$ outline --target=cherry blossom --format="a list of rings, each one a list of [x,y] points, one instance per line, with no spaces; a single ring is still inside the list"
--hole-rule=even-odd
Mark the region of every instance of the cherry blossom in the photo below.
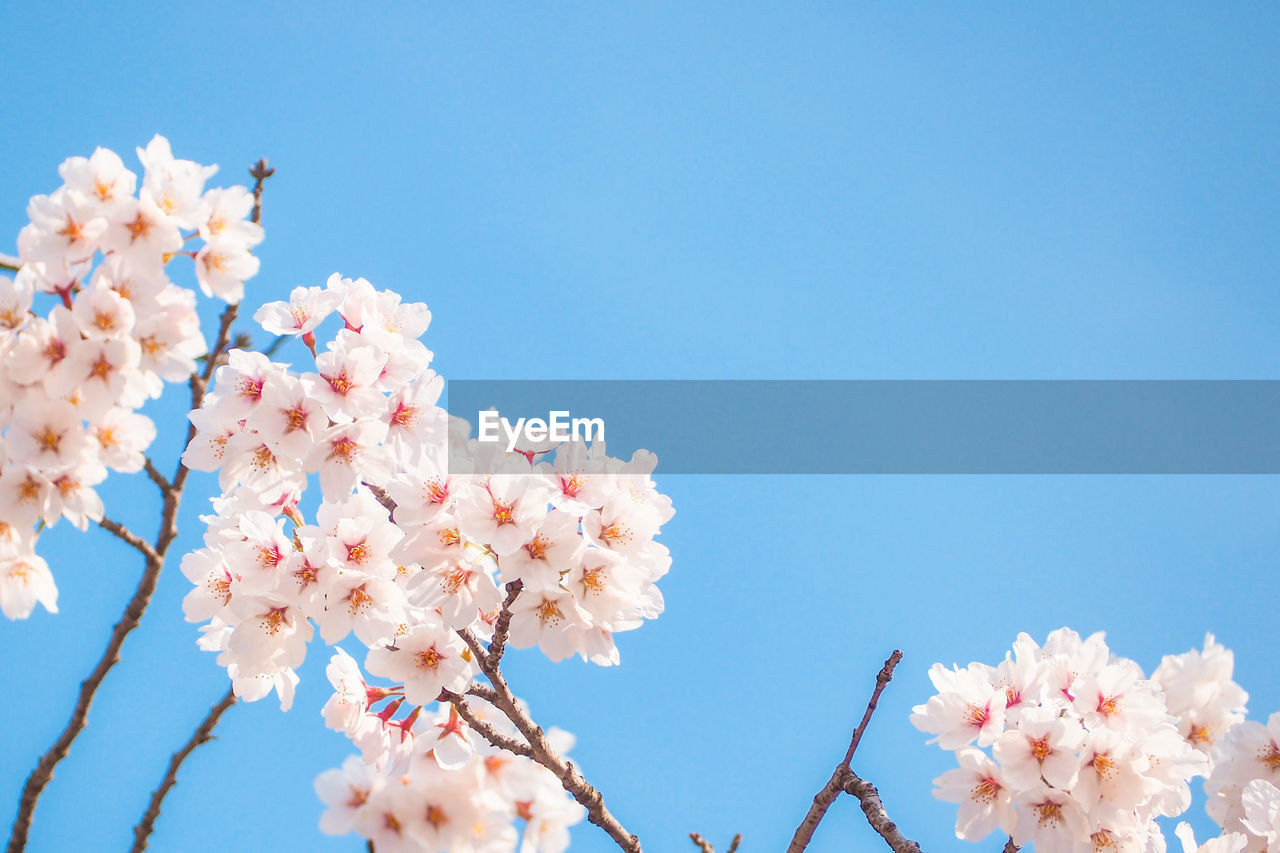
[[[1271,714],[1266,724],[1248,719],[1232,727],[1215,744],[1212,751],[1213,768],[1205,785],[1208,800],[1206,809],[1211,818],[1226,832],[1244,832],[1253,840],[1262,835],[1249,828],[1250,822],[1256,827],[1261,825],[1256,818],[1249,819],[1246,812],[1245,793],[1253,782],[1263,782],[1274,787],[1280,787],[1280,712]],[[1254,787],[1251,797],[1256,803],[1259,798],[1259,789]]]
[[[999,766],[980,750],[972,747],[963,747],[956,752],[960,767],[946,772],[935,780],[933,795],[938,799],[959,804],[956,831],[957,838],[969,841],[981,841],[997,829],[1006,834],[1012,834],[1015,818],[1010,791],[1002,776]]]
[[[210,240],[238,262],[223,269],[222,292],[236,299],[257,263],[247,252],[262,239],[261,227],[248,221],[253,198],[245,187],[205,190],[204,183],[217,169],[174,158],[166,139],[158,136],[137,153],[144,168],[141,181],[114,152],[99,147],[90,157],[69,157],[58,169],[64,183],[49,194],[33,196],[28,207],[29,220],[16,239],[22,264],[14,278],[0,277],[0,527],[11,531],[66,519],[79,528],[102,518],[104,509],[95,489],[111,471],[138,473],[156,433],[154,422],[136,410],[162,393],[166,382],[187,382],[205,349],[193,291],[169,280],[183,255],[208,256]],[[37,602],[52,610],[57,595],[47,566],[33,554],[34,535],[25,533],[19,553],[0,546],[0,559],[10,561],[4,593],[6,617],[25,618]],[[205,241],[202,248],[182,251],[197,236]],[[203,283],[199,262],[193,271]]]
[[[1165,656],[1152,675],[1152,681],[1160,686],[1164,692],[1169,713],[1177,717],[1180,733],[1199,750],[1211,755],[1213,744],[1233,726],[1244,720],[1248,694],[1232,680],[1234,662],[1233,653],[1215,641],[1213,634],[1206,634],[1203,651],[1193,650],[1180,655]]]
[[[656,458],[640,452],[627,461],[608,458],[602,446],[567,446],[565,463],[483,447],[438,406],[444,380],[428,367],[432,355],[417,339],[431,320],[427,307],[335,274],[323,287],[296,288],[288,301],[263,306],[255,315],[267,331],[301,339],[303,369],[233,349],[191,419],[196,431],[182,458],[194,469],[217,472],[223,493],[206,517],[205,545],[184,559],[183,572],[195,586],[183,605],[188,619],[204,623],[201,647],[217,653],[241,699],[257,699],[274,690],[288,706],[314,625],[325,644],[361,643],[366,671],[391,683],[373,687],[349,653],[337,649],[326,671],[334,692],[322,711],[327,725],[348,735],[361,757],[318,779],[317,791],[330,807],[321,825],[331,831],[355,830],[383,850],[562,850],[582,813],[551,774],[526,759],[495,751],[449,704],[432,707],[440,699],[466,694],[479,671],[470,644],[492,638],[506,598],[510,648],[538,648],[555,661],[576,654],[602,666],[621,660],[615,638],[663,612],[657,583],[670,567],[670,554],[653,539],[674,511],[650,478]],[[471,709],[500,728],[507,719],[474,696]],[[318,486],[318,506],[303,500]],[[338,326],[325,340],[325,321]]]
[[[935,779],[936,797],[960,804],[956,835],[964,840],[978,840],[1000,826],[1018,846],[1032,844],[1037,851],[1163,850],[1164,840],[1156,818],[1180,814],[1191,804],[1190,779],[1207,774],[1208,760],[1178,731],[1176,719],[1167,712],[1163,691],[1131,660],[1112,655],[1100,633],[1084,639],[1066,628],[1051,633],[1041,648],[1026,634],[1019,635],[1011,654],[997,668],[974,662],[965,668],[933,666],[930,675],[938,694],[913,710],[912,724],[933,735],[941,748],[955,750],[961,768]],[[1009,803],[1015,816],[1010,830]],[[990,758],[980,747],[991,747]]]

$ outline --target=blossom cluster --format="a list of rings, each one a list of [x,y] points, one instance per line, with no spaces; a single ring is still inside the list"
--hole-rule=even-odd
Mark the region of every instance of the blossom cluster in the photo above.
[[[669,554],[654,538],[673,510],[648,477],[656,460],[642,451],[626,462],[606,456],[602,444],[561,446],[549,462],[535,449],[504,450],[468,439],[466,423],[452,419],[436,404],[444,381],[429,368],[432,355],[418,339],[431,319],[426,306],[336,275],[324,287],[296,288],[288,301],[268,304],[254,316],[267,332],[299,338],[309,352],[310,370],[297,372],[258,353],[233,350],[192,420],[198,431],[182,457],[188,468],[219,472],[222,495],[214,500],[202,548],[185,556],[181,570],[196,585],[183,604],[188,619],[205,624],[200,645],[219,654],[241,699],[257,699],[274,690],[287,709],[314,629],[331,646],[353,636],[365,649],[363,664],[369,673],[393,681],[392,687],[368,689],[355,661],[341,652],[329,669],[337,704],[351,712],[334,725],[359,745],[369,773],[404,778],[406,787],[431,786],[438,770],[458,781],[488,762],[472,733],[439,747],[425,744],[436,769],[422,772],[420,734],[437,730],[425,708],[447,692],[464,693],[479,671],[463,635],[478,642],[490,640],[506,599],[510,647],[538,647],[554,661],[576,654],[601,665],[618,662],[614,636],[660,614],[664,603],[655,582],[669,569]],[[497,811],[520,815],[535,826],[563,825],[564,804],[521,807],[508,796]],[[408,849],[439,849],[439,836],[422,830]],[[317,329],[331,315],[341,324],[321,349]],[[379,712],[369,709],[369,689],[390,702]]]
[[[1051,633],[1042,647],[1021,633],[1004,661],[994,667],[980,663],[949,670],[936,663],[929,674],[938,694],[912,710],[911,723],[934,736],[941,749],[955,750],[960,767],[935,779],[935,797],[958,804],[957,837],[977,842],[998,828],[1018,845],[1033,844],[1038,853],[1099,850],[1134,851],[1163,850],[1164,839],[1155,818],[1183,813],[1191,803],[1190,779],[1208,772],[1208,757],[1197,748],[1204,738],[1190,740],[1179,731],[1179,720],[1169,714],[1164,691],[1134,661],[1112,655],[1100,633],[1084,639],[1066,628]],[[1196,720],[1232,718],[1245,694],[1230,682],[1229,662],[1225,673],[1208,666],[1205,671],[1218,679],[1204,691],[1187,690]],[[1175,682],[1194,665],[1169,661],[1163,675]],[[1205,710],[1218,697],[1216,711]]]
[[[362,749],[362,756],[350,756],[340,768],[324,772],[316,780],[316,792],[327,807],[319,825],[331,835],[354,831],[372,842],[377,850],[398,853],[425,851],[535,851],[559,853],[569,845],[569,827],[582,821],[586,811],[568,797],[555,775],[529,759],[498,748],[477,736],[452,705],[418,709],[399,720],[393,718],[405,699],[403,688],[371,687],[365,683],[356,662],[339,648],[327,670],[336,691],[323,710],[328,726],[347,733]],[[469,708],[505,737],[520,739],[516,730],[503,716],[481,699],[470,697]],[[553,728],[546,733],[553,748],[562,756],[572,747],[572,735]],[[397,731],[392,752],[386,751],[385,732]],[[369,709],[385,700],[387,706],[376,714]]]
[[[94,489],[109,471],[136,472],[144,466],[144,452],[155,436],[154,423],[135,410],[162,392],[165,382],[186,381],[205,349],[193,291],[170,281],[167,264],[179,254],[194,258],[196,278],[204,292],[234,303],[259,264],[250,251],[262,238],[262,229],[249,219],[254,197],[244,186],[205,190],[204,185],[218,168],[173,158],[168,141],[158,136],[136,153],[144,168],[141,183],[114,152],[99,147],[90,158],[70,157],[58,169],[64,183],[50,194],[32,197],[28,209],[29,220],[17,238],[21,264],[14,278],[0,277],[0,608],[8,618],[28,617],[37,602],[55,612],[57,591],[47,565],[34,551],[36,530],[64,518],[81,529],[102,517],[103,505]],[[54,305],[43,317],[34,308],[45,294]]]
[[[1256,721],[1245,721],[1229,729],[1213,748],[1213,768],[1204,785],[1208,799],[1206,807],[1211,818],[1227,833],[1240,833],[1247,841],[1247,850],[1280,853],[1280,777],[1280,713],[1274,713],[1265,725]]]
[[[1199,845],[1189,824],[1181,822],[1174,830],[1186,853],[1280,853],[1280,714],[1273,714],[1266,725],[1245,720],[1247,694],[1233,679],[1234,655],[1207,634],[1203,649],[1164,657],[1148,682],[1135,662],[1111,655],[1100,633],[1083,640],[1066,628],[1053,632],[1042,648],[1024,633],[996,668],[974,662],[964,669],[935,666],[929,674],[939,693],[915,709],[911,721],[946,749],[955,750],[960,767],[934,780],[936,798],[958,803],[957,837],[977,842],[999,827],[1018,845],[1033,843],[1039,851],[1163,851],[1167,844],[1154,818],[1182,814],[1190,804],[1189,778],[1206,775],[1207,811],[1223,832]]]
[[[1168,713],[1176,718],[1179,732],[1187,741],[1209,757],[1212,767],[1214,754],[1213,746],[1232,727],[1244,721],[1248,694],[1233,681],[1234,653],[1219,644],[1210,633],[1205,639],[1203,650],[1192,650],[1179,655],[1166,655],[1152,675],[1152,680],[1163,692]]]

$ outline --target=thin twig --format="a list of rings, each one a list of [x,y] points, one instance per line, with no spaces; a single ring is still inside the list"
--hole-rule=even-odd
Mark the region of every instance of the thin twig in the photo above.
[[[52,777],[54,768],[67,754],[71,744],[86,725],[89,706],[98,688],[111,668],[119,659],[119,653],[125,638],[137,625],[154,591],[159,572],[163,562],[163,554],[157,551],[154,556],[147,556],[145,570],[123,614],[113,628],[106,647],[90,675],[83,681],[70,719],[53,745],[42,757],[24,784],[8,845],[8,853],[20,853],[25,847],[33,811],[39,796]],[[166,511],[171,502],[166,495]]]
[[[99,526],[116,536],[137,550],[149,561],[155,559],[157,555],[152,545],[135,534],[126,527],[104,516],[97,522]]]
[[[878,705],[879,697],[892,678],[893,672],[896,666],[902,659],[902,652],[896,649],[886,661],[877,677],[876,684],[867,706],[860,724],[854,732],[844,760],[845,767],[849,765],[872,716]]]
[[[0,254],[0,268],[16,272],[21,269],[22,263],[21,259],[16,257],[5,254]]]
[[[508,636],[512,617],[512,606],[524,587],[521,579],[517,579],[507,584],[506,588],[507,594],[495,623],[494,634],[488,649],[491,664],[496,667],[500,663]]]
[[[145,457],[144,465],[144,469],[148,476],[156,485],[162,493],[166,492],[170,487],[168,479],[164,477],[149,457]]]
[[[191,752],[212,738],[212,732],[223,712],[237,702],[233,689],[229,687],[226,693],[219,702],[212,706],[204,719],[184,746],[171,757],[166,774],[161,783],[152,794],[148,808],[134,829],[135,840],[130,853],[140,853],[147,848],[147,840],[153,830],[155,821],[159,815],[163,799],[176,783],[178,769]]]
[[[530,759],[534,757],[528,744],[502,734],[486,721],[478,717],[462,696],[446,692],[442,696],[456,708],[460,717],[489,743],[499,748]]]
[[[456,632],[463,639],[482,670],[487,676],[490,669],[487,653],[481,645],[478,639],[467,629],[460,629]],[[497,690],[495,688],[492,692],[492,697],[487,700],[496,704],[498,696]]]
[[[276,337],[265,349],[261,350],[261,353],[269,358],[275,354],[286,341],[294,336],[282,334]]]
[[[230,341],[231,327],[238,313],[238,305],[229,303],[220,315],[219,329],[214,344],[205,360],[203,370],[193,373],[189,379],[192,410],[199,408],[210,381]],[[274,168],[268,168],[266,158],[261,158],[250,170],[250,175],[256,179],[253,191],[254,205],[251,215],[251,221],[260,225],[263,184],[274,172]],[[172,489],[181,493],[190,470],[180,462],[170,483]],[[197,431],[195,423],[189,423],[184,447],[189,446]],[[176,527],[173,532],[176,537]]]
[[[587,810],[588,820],[601,828],[625,853],[643,853],[639,839],[628,831],[608,809],[600,792],[587,781],[571,762],[559,755],[549,743],[542,728],[534,722],[512,692],[496,662],[492,661],[479,642],[470,631],[463,629],[457,632],[467,644],[481,669],[493,688],[491,702],[516,728],[528,744],[529,758],[550,771],[558,778],[565,791]]]
[[[1020,847],[1014,843],[1014,842],[1011,836],[1007,841],[1003,849],[1002,853],[1018,853]]]
[[[869,824],[886,842],[895,853],[922,853],[919,844],[906,838],[899,830],[887,813],[876,789],[871,783],[861,779],[850,768],[844,767],[843,790],[858,799]]]
[[[713,845],[699,834],[693,831],[690,835],[690,837],[694,844],[699,847],[702,853],[715,853],[715,849]],[[742,836],[736,833],[726,853],[736,853],[741,842]]]
[[[192,374],[188,381],[190,392],[192,410],[200,408],[209,383],[230,340],[230,328],[236,317],[238,309],[237,304],[228,304],[221,313],[219,328],[214,344],[205,360],[203,369]],[[171,488],[181,491],[190,470],[180,461],[170,482]],[[183,447],[189,446],[197,431],[195,423],[189,423]]]
[[[41,794],[51,779],[55,768],[66,756],[71,745],[86,725],[90,704],[107,674],[117,662],[125,638],[139,623],[152,597],[169,548],[178,535],[177,522],[178,510],[189,471],[180,461],[175,474],[163,492],[163,505],[159,527],[150,553],[144,552],[145,566],[134,592],[122,615],[113,627],[106,647],[89,676],[82,682],[70,719],[51,747],[41,757],[24,784],[7,847],[7,853],[21,853],[25,848],[35,806]],[[206,387],[229,340],[229,329],[236,316],[237,306],[230,303],[222,313],[219,331],[202,373],[193,373],[189,380],[192,396],[192,409],[199,408]],[[256,179],[253,221],[259,220],[262,183],[272,172],[262,159],[250,172]],[[184,446],[189,445],[195,431],[195,425],[190,424]]]
[[[254,204],[251,214],[251,221],[256,224],[260,224],[261,220],[262,198],[263,187],[265,180],[274,174],[274,168],[269,168],[267,158],[261,158],[250,170],[250,174],[255,180],[255,185],[253,190]]]
[[[492,704],[496,698],[496,692],[491,688],[474,682],[467,690],[468,695],[474,695]]]
[[[380,486],[366,482],[361,482],[387,510],[393,517],[397,505],[394,499]]]
[[[876,684],[861,721],[853,734],[844,759],[835,769],[828,781],[815,797],[808,812],[796,831],[786,853],[801,853],[809,844],[818,825],[843,788],[842,784],[850,770],[850,763],[872,715],[877,706],[880,695],[891,679],[894,669],[902,657],[902,652],[896,649],[886,661],[876,680]]]
[[[715,853],[713,845],[696,832],[692,832],[689,837],[694,844],[700,849],[701,853]]]

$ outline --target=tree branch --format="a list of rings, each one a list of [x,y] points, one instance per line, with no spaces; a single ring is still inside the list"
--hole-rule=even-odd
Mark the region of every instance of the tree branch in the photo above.
[[[204,364],[203,370],[193,373],[189,379],[192,410],[200,408],[210,380],[220,361],[224,351],[229,343],[231,326],[237,315],[238,305],[229,303],[220,315],[220,323],[214,346],[210,350]],[[170,481],[171,488],[180,492],[184,487],[189,471],[180,460],[174,475]],[[197,431],[195,424],[189,422],[183,448],[189,446]]]
[[[506,585],[507,594],[495,623],[494,634],[488,649],[491,664],[495,667],[499,665],[504,651],[509,632],[512,615],[512,605],[523,589],[522,580],[517,579]]]
[[[170,486],[169,481],[162,475],[149,457],[145,457],[144,469],[148,476],[156,485],[162,493],[166,492]]]
[[[474,682],[467,690],[467,694],[476,696],[492,704],[493,704],[496,698],[496,693],[493,689]]]
[[[220,323],[214,346],[210,349],[202,371],[194,372],[189,380],[192,410],[199,408],[210,381],[230,341],[230,331],[238,312],[238,304],[228,303],[220,316]],[[251,221],[260,225],[262,192],[264,181],[276,171],[267,167],[267,159],[261,158],[250,170],[250,175],[256,179],[253,191],[254,205],[251,215]],[[181,493],[190,470],[180,462],[171,481],[171,487]],[[192,422],[188,427],[184,448],[189,445],[197,430]]]
[[[152,794],[148,808],[134,829],[135,840],[130,853],[140,853],[147,848],[147,840],[153,829],[155,821],[159,815],[163,799],[176,783],[177,771],[185,759],[198,747],[213,738],[212,732],[223,712],[237,702],[232,688],[228,688],[226,693],[220,701],[212,706],[204,719],[184,746],[171,757],[166,774],[161,783]]]
[[[272,176],[275,172],[274,168],[269,168],[267,158],[261,158],[250,170],[250,176],[255,179],[255,185],[253,190],[254,204],[251,213],[251,221],[256,224],[260,224],[261,218],[263,185],[266,179]]]
[[[457,632],[467,644],[481,669],[493,687],[491,696],[486,697],[516,728],[528,744],[529,758],[550,771],[559,779],[565,791],[587,810],[588,820],[606,832],[620,848],[628,853],[643,853],[639,839],[626,830],[608,809],[601,794],[577,770],[572,763],[561,756],[551,747],[542,728],[533,721],[514,695],[495,661],[491,659],[471,632],[464,629]]]
[[[1003,849],[1002,853],[1018,853],[1020,847],[1014,843],[1014,842],[1011,836],[1007,841]]]
[[[844,767],[843,790],[859,799],[863,811],[869,824],[886,842],[895,853],[922,853],[919,844],[906,838],[889,817],[875,788],[871,783],[861,779],[850,768]]]
[[[4,254],[0,254],[0,269],[16,272],[21,268],[22,262],[20,258]]]
[[[66,756],[71,745],[87,724],[88,711],[97,690],[110,670],[119,660],[120,651],[126,637],[139,623],[152,597],[169,548],[178,535],[177,514],[189,470],[179,462],[175,475],[163,491],[163,505],[157,537],[147,552],[139,548],[145,559],[144,571],[124,612],[113,628],[107,644],[92,672],[82,683],[70,719],[51,747],[41,757],[24,784],[7,847],[7,853],[20,853],[25,849],[34,810],[40,795],[51,779],[55,768]],[[189,380],[192,396],[192,410],[199,408],[206,387],[229,340],[230,327],[236,316],[237,306],[229,303],[222,313],[219,331],[202,372],[193,373]],[[266,168],[266,160],[261,160],[250,172],[255,178],[253,221],[259,221],[262,183],[274,171]],[[186,446],[194,436],[195,425],[188,426]],[[107,529],[124,539],[124,528],[110,523],[120,530]],[[132,540],[125,539],[130,544],[139,547]]]
[[[490,724],[477,716],[474,711],[466,702],[464,697],[445,691],[444,696],[457,710],[460,717],[489,743],[496,747],[530,759],[536,760],[528,744],[502,734]]]
[[[366,482],[361,482],[374,496],[385,509],[393,516],[397,505],[394,499],[380,486]]]
[[[710,842],[706,840],[698,833],[692,832],[689,836],[694,845],[698,847],[701,853],[715,853],[714,847]]]
[[[713,845],[699,834],[693,831],[689,836],[693,843],[700,848],[701,853],[715,853],[715,849]],[[736,834],[732,840],[726,853],[736,853],[740,844],[742,838],[741,834]]]
[[[844,759],[835,769],[825,786],[817,793],[807,814],[795,832],[787,853],[800,853],[808,846],[816,829],[826,812],[844,787],[843,783],[851,772],[850,763],[873,713],[877,706],[880,695],[891,679],[895,667],[902,658],[902,652],[896,649],[886,661],[876,680],[876,684],[861,721],[853,734]]]
[[[151,561],[157,558],[155,550],[151,545],[124,526],[104,516],[97,521],[98,525],[122,540],[140,552],[146,560]]]

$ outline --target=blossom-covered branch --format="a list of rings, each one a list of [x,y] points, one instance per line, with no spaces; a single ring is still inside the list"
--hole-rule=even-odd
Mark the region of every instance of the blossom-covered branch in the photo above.
[[[274,690],[284,710],[292,704],[300,665],[315,634],[331,646],[351,635],[367,649],[363,667],[391,684],[370,685],[355,658],[336,648],[327,671],[335,692],[323,711],[327,725],[348,735],[361,754],[317,779],[317,792],[328,807],[320,826],[327,833],[359,832],[377,848],[466,851],[520,843],[523,849],[559,853],[568,844],[568,828],[588,817],[631,851],[640,846],[606,809],[602,798],[565,757],[572,737],[537,726],[498,672],[507,650],[536,647],[554,661],[576,654],[603,666],[620,661],[615,636],[659,616],[664,605],[656,584],[671,566],[669,552],[654,539],[674,510],[649,477],[657,459],[641,450],[628,461],[609,457],[600,443],[569,442],[541,461],[547,449],[484,447],[437,404],[444,381],[429,368],[431,353],[418,339],[429,326],[428,308],[336,274],[322,287],[295,287],[288,301],[265,304],[254,316],[267,333],[287,336],[306,347],[301,372],[264,354],[233,348],[206,390],[183,461],[191,468],[218,472],[223,493],[215,502],[202,547],[187,555],[181,569],[194,585],[183,606],[189,620],[204,623],[201,647],[217,652],[241,699],[253,701]],[[302,511],[304,491],[317,486],[321,497],[314,514]],[[321,343],[328,317],[337,329]]]
[[[246,278],[258,268],[248,249],[262,238],[259,218],[262,183],[270,173],[261,160],[252,173],[257,178],[252,196],[243,188],[201,192],[211,169],[173,158],[166,140],[158,136],[139,156],[147,168],[140,196],[132,197],[136,179],[113,153],[99,148],[91,158],[70,158],[61,169],[66,184],[51,196],[32,199],[33,222],[18,237],[23,263],[9,293],[0,285],[0,296],[29,307],[33,291],[56,293],[63,302],[47,321],[24,318],[12,337],[0,341],[21,357],[28,349],[39,354],[32,368],[9,376],[31,400],[9,420],[10,455],[0,476],[0,509],[25,506],[5,501],[5,481],[49,524],[61,514],[83,528],[90,518],[141,552],[144,571],[91,674],[83,681],[68,723],[25,782],[7,846],[8,853],[24,851],[35,807],[54,770],[84,727],[93,698],[149,604],[168,550],[177,535],[177,515],[187,474],[182,466],[164,487],[160,523],[152,545],[103,515],[101,502],[88,486],[103,479],[102,463],[130,473],[144,468],[143,451],[156,432],[148,419],[128,411],[162,390],[164,381],[187,377],[193,390],[205,387],[228,343],[221,329],[201,371],[194,360],[198,329],[191,293],[170,283],[162,270],[182,242],[180,228],[195,228],[207,243],[195,256],[200,287],[230,300],[223,314],[223,331],[230,326]],[[12,584],[14,577],[29,589],[34,566],[44,566],[12,523],[25,518],[20,514],[1,519],[17,556],[0,552],[0,563],[10,566],[0,577],[0,604],[16,595],[24,607],[14,615],[26,616],[35,598]],[[46,592],[37,594],[51,610],[56,593],[46,569],[36,576]],[[89,287],[84,288],[96,250],[105,256]],[[75,392],[79,410],[51,395]],[[50,485],[42,470],[60,470],[62,479]],[[248,198],[256,205],[250,220],[237,226],[235,219],[250,213]],[[29,442],[35,451],[15,458],[13,448],[20,454]],[[90,418],[88,432],[79,422]]]
[[[624,828],[608,809],[600,792],[591,785],[574,766],[559,755],[545,736],[543,729],[533,721],[511,691],[497,663],[468,632],[462,631],[462,637],[479,662],[482,671],[493,687],[494,693],[493,703],[516,728],[528,743],[528,756],[553,773],[563,786],[587,811],[588,820],[603,829],[622,850],[632,853],[642,853],[639,839]]]

